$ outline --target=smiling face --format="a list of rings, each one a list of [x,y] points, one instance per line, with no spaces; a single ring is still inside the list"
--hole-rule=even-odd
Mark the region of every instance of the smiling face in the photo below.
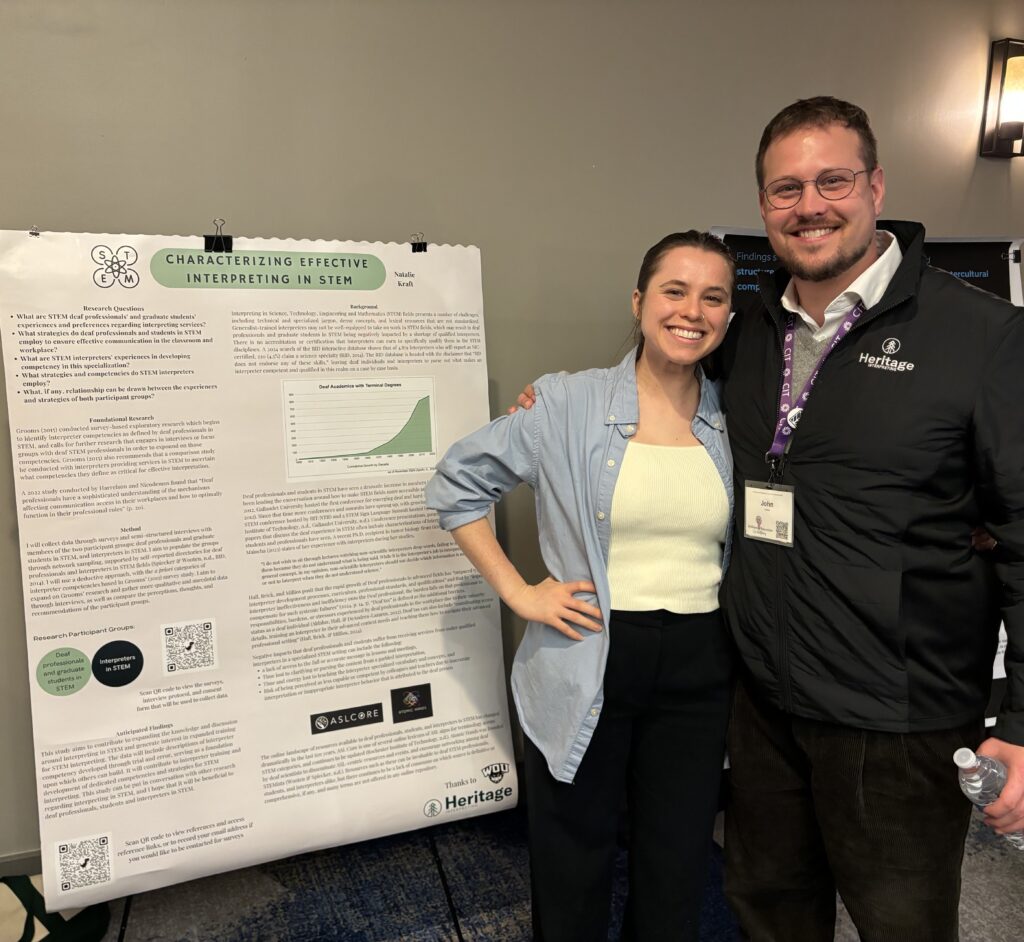
[[[760,209],[770,243],[785,267],[798,282],[833,282],[834,294],[839,294],[876,260],[878,255],[875,242],[875,222],[883,204],[885,190],[883,170],[878,166],[870,172],[858,174],[852,192],[840,200],[828,200],[820,195],[813,183],[806,184],[797,205],[786,209],[775,209],[760,193]],[[767,184],[785,177],[803,181],[816,179],[823,171],[842,168],[857,171],[866,171],[860,139],[856,131],[839,124],[799,128],[774,140],[763,154],[763,178]]]
[[[639,323],[644,342],[641,357],[651,369],[659,372],[682,369],[691,372],[697,363],[721,343],[727,326],[733,280],[729,264],[721,254],[690,246],[669,249],[662,257],[642,293],[638,288],[633,293],[633,312]]]

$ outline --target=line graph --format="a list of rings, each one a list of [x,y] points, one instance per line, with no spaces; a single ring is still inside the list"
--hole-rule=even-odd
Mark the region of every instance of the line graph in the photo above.
[[[332,476],[371,471],[409,471],[430,469],[435,462],[434,417],[434,387],[432,377],[370,377],[283,382],[283,388],[289,479]]]

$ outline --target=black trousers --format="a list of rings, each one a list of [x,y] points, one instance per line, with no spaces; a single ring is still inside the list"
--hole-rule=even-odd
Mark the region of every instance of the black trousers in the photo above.
[[[963,846],[972,807],[960,791],[951,755],[962,746],[976,747],[983,737],[982,720],[957,729],[905,734],[868,731],[793,717],[760,700],[742,676],[736,684],[729,735],[729,793],[726,811],[726,894],[748,938],[754,942],[833,942],[837,888],[863,942],[955,942],[958,938],[958,907]]]
[[[527,739],[525,765],[535,940],[543,942],[606,942],[619,820],[625,797],[629,814],[629,893],[623,938],[640,942],[683,942],[697,939],[700,908],[722,768],[732,666],[731,645],[718,612],[688,616],[664,612],[613,612],[610,627],[610,651],[604,678],[604,705],[593,737],[572,785],[555,781],[542,755]]]

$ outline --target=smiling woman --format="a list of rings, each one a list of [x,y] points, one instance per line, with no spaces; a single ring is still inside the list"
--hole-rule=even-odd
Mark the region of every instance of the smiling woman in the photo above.
[[[640,337],[636,370],[641,412],[644,417],[633,442],[670,445],[699,444],[690,427],[697,407],[699,384],[695,366],[722,343],[728,322],[731,295],[735,277],[735,264],[731,257],[717,248],[718,240],[684,233],[666,237],[649,251],[633,294],[633,311]]]
[[[512,670],[513,693],[524,732],[535,937],[550,942],[606,940],[619,811],[625,794],[629,805],[631,873],[627,938],[695,940],[723,756],[732,657],[716,604],[718,587],[729,558],[732,505],[731,460],[716,388],[701,371],[700,362],[724,340],[736,268],[726,247],[713,236],[691,230],[666,236],[646,253],[631,301],[639,342],[617,367],[537,379],[534,407],[500,418],[452,446],[427,488],[427,501],[471,561],[509,607],[529,623]],[[523,481],[535,490],[541,550],[549,577],[529,586],[500,547],[486,518],[493,504]]]

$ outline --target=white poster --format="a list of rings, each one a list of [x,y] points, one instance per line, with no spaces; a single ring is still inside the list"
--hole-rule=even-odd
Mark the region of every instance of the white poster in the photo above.
[[[80,906],[244,865],[509,807],[517,800],[497,600],[423,506],[422,488],[447,444],[488,420],[479,251],[473,247],[368,243],[237,239],[232,252],[206,252],[199,237],[3,232],[0,236],[0,316],[19,521],[45,892],[49,909]]]

